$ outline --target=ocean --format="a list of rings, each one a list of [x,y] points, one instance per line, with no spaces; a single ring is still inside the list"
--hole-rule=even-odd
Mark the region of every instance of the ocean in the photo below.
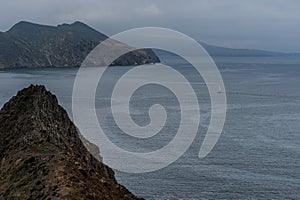
[[[198,154],[209,123],[211,106],[207,88],[203,80],[190,65],[179,59],[166,56],[163,61],[184,75],[190,82],[197,95],[200,106],[201,116],[199,129],[196,137],[190,147],[177,161],[162,169],[153,172],[137,174],[133,173],[127,173],[116,170],[116,176],[117,180],[135,194],[148,199],[272,199],[300,199],[300,71],[300,58],[291,56],[285,57],[216,57],[215,61],[223,78],[226,90],[227,100],[227,115],[224,128],[220,138],[215,147],[205,159],[199,159]],[[116,125],[110,110],[110,96],[114,83],[126,72],[133,67],[110,67],[106,76],[98,87],[95,106],[99,120],[105,132],[112,142],[124,149],[137,152],[150,152],[161,148],[173,139],[180,122],[179,105],[175,95],[165,88],[156,85],[140,88],[133,96],[131,105],[132,118],[137,124],[144,125],[149,124],[148,108],[153,104],[159,103],[165,107],[168,114],[168,119],[163,129],[156,136],[146,139],[138,139],[130,137],[122,132]],[[0,107],[21,89],[32,84],[43,84],[58,97],[59,102],[67,111],[72,119],[72,93],[74,81],[78,68],[41,68],[37,69],[8,69],[0,71]],[[140,76],[132,77],[138,80]]]

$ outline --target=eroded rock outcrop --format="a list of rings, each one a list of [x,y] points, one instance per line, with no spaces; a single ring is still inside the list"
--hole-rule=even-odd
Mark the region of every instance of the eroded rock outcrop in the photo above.
[[[123,186],[117,183],[114,176],[114,172],[110,168],[93,157],[87,150],[80,139],[77,129],[68,116],[65,110],[59,105],[56,97],[46,90],[44,86],[35,86],[31,86],[18,92],[16,96],[12,97],[10,101],[4,105],[0,112],[0,199],[140,199],[131,193]]]

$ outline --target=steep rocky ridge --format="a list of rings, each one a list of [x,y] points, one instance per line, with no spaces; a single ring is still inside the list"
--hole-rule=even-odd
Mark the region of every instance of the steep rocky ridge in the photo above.
[[[66,112],[58,103],[57,98],[42,86],[35,86],[31,86],[18,92],[16,96],[12,97],[10,101],[6,103],[0,111],[0,199],[110,199],[140,199],[131,193],[123,186],[117,183],[115,179],[113,170],[91,155],[82,142],[76,127],[69,118]]]

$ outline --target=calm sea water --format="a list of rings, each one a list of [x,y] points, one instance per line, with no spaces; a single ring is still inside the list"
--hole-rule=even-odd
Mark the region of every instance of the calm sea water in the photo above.
[[[191,146],[183,156],[168,167],[155,172],[140,174],[132,174],[116,171],[116,176],[119,182],[123,184],[132,192],[147,199],[300,199],[300,59],[295,57],[275,58],[215,58],[224,80],[228,101],[228,111],[224,130],[220,139],[213,151],[204,159],[198,159],[198,154],[209,120],[210,99],[205,85],[202,80],[187,64],[174,58],[164,58],[191,82],[199,98],[201,109],[201,119],[200,128],[196,138]],[[173,94],[158,86],[144,87],[137,91],[134,96],[131,110],[133,119],[139,124],[143,125],[148,121],[147,108],[154,103],[160,103],[165,106],[169,114],[166,126],[158,135],[148,140],[136,140],[122,134],[115,124],[111,115],[108,96],[114,82],[131,67],[113,67],[102,82],[105,86],[103,91],[97,93],[96,107],[99,119],[110,139],[115,143],[125,149],[140,152],[152,151],[160,148],[169,142],[174,135],[180,119],[178,115],[179,110],[177,101]],[[57,95],[59,101],[67,110],[71,116],[72,88],[77,69],[24,69],[0,71],[0,107],[20,89],[32,83],[37,84],[45,84],[47,88]]]

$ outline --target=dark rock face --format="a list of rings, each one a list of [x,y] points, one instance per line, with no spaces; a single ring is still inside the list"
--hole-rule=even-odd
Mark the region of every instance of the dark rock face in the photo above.
[[[58,103],[56,97],[46,90],[44,86],[31,86],[18,92],[0,111],[0,199],[110,199],[139,199],[132,194],[123,186],[118,184],[115,179],[113,170],[96,159],[87,151],[79,137],[79,134],[75,126],[70,120],[66,112]]]
[[[93,29],[85,24],[80,22],[76,22],[72,24],[64,24],[57,26],[48,26],[35,24],[27,22],[19,22],[6,32],[0,33],[0,68],[15,67],[76,67],[80,66],[82,62],[91,50],[95,48],[99,43],[107,38],[107,36]],[[151,49],[143,49],[145,50],[134,51],[122,56],[111,64],[114,65],[135,65],[159,62],[159,59]]]

